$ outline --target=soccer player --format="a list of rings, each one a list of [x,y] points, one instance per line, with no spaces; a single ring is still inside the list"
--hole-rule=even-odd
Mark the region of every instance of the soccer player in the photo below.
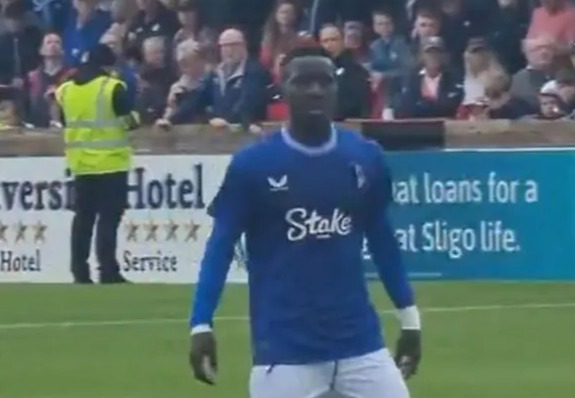
[[[416,372],[421,354],[419,314],[393,231],[388,220],[386,207],[392,201],[390,176],[381,148],[356,133],[335,127],[331,122],[336,102],[337,87],[335,66],[321,49],[296,49],[284,59],[282,74],[282,90],[290,112],[290,120],[282,130],[265,137],[234,155],[219,191],[210,207],[210,213],[214,220],[213,231],[207,243],[192,308],[190,363],[197,380],[214,385],[217,368],[216,343],[213,328],[214,313],[220,299],[237,240],[245,233],[249,282],[253,364],[249,386],[251,398],[316,398],[330,392],[353,398],[409,398],[405,380]],[[378,316],[370,301],[362,261],[362,246],[365,237],[380,277],[398,312],[402,328],[394,360],[384,344]]]

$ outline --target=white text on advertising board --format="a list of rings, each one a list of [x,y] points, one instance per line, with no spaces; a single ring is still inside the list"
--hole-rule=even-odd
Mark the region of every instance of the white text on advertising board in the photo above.
[[[128,191],[128,209],[139,210],[164,208],[169,209],[201,209],[205,208],[203,189],[203,163],[191,164],[189,172],[190,178],[176,178],[173,173],[167,172],[160,178],[148,178],[148,168],[138,167],[130,171]],[[0,179],[0,210],[37,211],[49,210],[53,211],[72,209],[74,200],[73,180],[68,170],[63,170],[63,179],[45,180],[41,181]]]

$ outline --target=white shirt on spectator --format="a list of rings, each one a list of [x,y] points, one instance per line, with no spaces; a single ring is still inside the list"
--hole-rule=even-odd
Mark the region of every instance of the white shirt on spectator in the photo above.
[[[464,98],[462,103],[465,105],[475,103],[478,99],[482,99],[485,95],[485,78],[480,74],[476,76],[466,76],[463,83],[464,93]]]

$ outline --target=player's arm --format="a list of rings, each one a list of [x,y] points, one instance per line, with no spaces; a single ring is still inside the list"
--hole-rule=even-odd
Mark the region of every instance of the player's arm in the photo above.
[[[223,291],[229,268],[233,258],[235,245],[244,230],[249,214],[250,202],[249,198],[250,190],[248,184],[246,171],[242,167],[238,159],[234,157],[226,173],[222,185],[208,211],[213,218],[213,226],[211,234],[207,241],[204,256],[201,263],[199,275],[191,310],[190,325],[192,338],[191,345],[190,360],[196,379],[213,385],[217,366],[215,338],[212,332],[214,314],[219,303]]]
[[[388,294],[398,311],[402,332],[398,345],[396,355],[396,359],[407,378],[415,373],[421,356],[420,337],[421,324],[420,315],[415,303],[414,293],[402,260],[400,249],[391,223],[388,216],[388,208],[392,201],[391,174],[385,162],[382,150],[374,145],[374,152],[375,172],[371,182],[370,193],[370,213],[366,233],[368,244],[376,270]]]

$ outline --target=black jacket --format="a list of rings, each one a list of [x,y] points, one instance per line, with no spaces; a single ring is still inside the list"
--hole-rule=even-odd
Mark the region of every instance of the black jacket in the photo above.
[[[497,109],[493,109],[489,111],[489,119],[502,119],[515,120],[520,119],[526,116],[537,112],[537,109],[532,106],[526,101],[520,98],[511,97],[510,100],[501,107]]]
[[[447,70],[441,74],[439,85],[437,99],[433,100],[424,98],[422,94],[422,83],[423,75],[422,71],[418,71],[411,74],[407,79],[402,91],[399,102],[395,110],[395,116],[398,118],[452,118],[456,116],[459,105],[460,106],[463,96],[462,78],[458,73]]]
[[[371,92],[369,79],[369,75],[365,68],[354,60],[352,53],[346,50],[333,60],[335,64],[339,89],[336,116],[336,120],[343,120],[351,118],[366,118],[370,116],[371,112]]]

